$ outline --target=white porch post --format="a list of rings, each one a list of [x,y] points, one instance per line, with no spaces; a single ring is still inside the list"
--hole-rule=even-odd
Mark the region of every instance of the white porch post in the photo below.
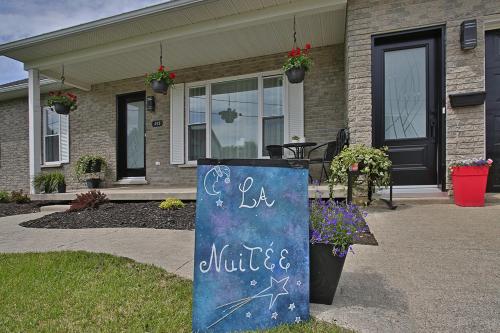
[[[35,176],[40,172],[41,156],[41,117],[40,94],[40,86],[39,73],[38,69],[29,69],[28,73],[29,73],[28,87],[29,97],[28,101],[29,107],[29,165],[30,187],[30,193],[34,195],[35,191],[32,182]]]

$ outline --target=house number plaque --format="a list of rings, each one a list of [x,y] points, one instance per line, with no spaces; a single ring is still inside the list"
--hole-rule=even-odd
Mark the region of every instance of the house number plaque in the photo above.
[[[152,127],[154,128],[161,127],[163,125],[163,121],[161,120],[154,120],[156,121],[152,121]]]

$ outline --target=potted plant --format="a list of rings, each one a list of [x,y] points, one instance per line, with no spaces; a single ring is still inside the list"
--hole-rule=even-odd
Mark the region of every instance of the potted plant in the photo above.
[[[310,213],[310,302],[322,304],[332,304],[337,287],[343,268],[347,254],[355,240],[358,236],[368,228],[364,219],[367,216],[359,210],[357,206],[337,203],[332,199],[324,200],[317,198],[311,202]]]
[[[312,66],[312,61],[309,55],[309,51],[311,47],[310,43],[307,43],[303,50],[299,47],[294,48],[290,51],[288,53],[287,59],[283,65],[283,69],[288,78],[289,82],[293,84],[302,82],[304,80],[305,74]]]
[[[145,79],[146,84],[151,86],[154,92],[159,93],[166,94],[168,90],[169,86],[173,85],[176,75],[174,72],[168,72],[164,66],[160,64],[160,66],[156,72],[150,74],[146,74],[146,81]]]
[[[65,176],[60,172],[54,172],[50,173],[41,173],[35,176],[33,183],[34,186],[37,191],[45,193],[52,193],[56,192],[61,193],[65,193],[66,189]]]
[[[334,185],[338,184],[347,185],[349,169],[355,165],[357,168],[357,172],[353,173],[353,179],[354,189],[356,193],[356,198],[353,202],[368,204],[371,199],[368,194],[369,190],[371,192],[374,186],[384,187],[390,185],[390,171],[392,164],[387,154],[388,148],[386,147],[378,148],[370,147],[363,145],[352,145],[343,149],[333,160],[330,167],[331,171],[329,182],[331,193]]]
[[[449,168],[450,170],[453,186],[454,201],[456,205],[467,207],[477,207],[484,206],[484,198],[486,190],[489,169],[493,162],[491,159],[469,159],[451,163]]]
[[[99,188],[101,180],[100,174],[104,172],[105,168],[107,167],[107,163],[103,157],[96,155],[84,155],[78,159],[75,168],[75,174],[79,180],[85,180],[88,188]]]
[[[73,111],[77,109],[77,96],[69,92],[65,93],[59,91],[57,92],[50,92],[49,97],[47,102],[49,106],[53,107],[56,113],[66,115]]]

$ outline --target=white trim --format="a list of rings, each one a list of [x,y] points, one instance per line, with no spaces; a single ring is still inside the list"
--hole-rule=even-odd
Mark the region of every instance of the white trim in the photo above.
[[[40,140],[41,134],[41,113],[42,115],[40,104],[40,86],[39,71],[36,69],[30,69],[28,72],[28,96],[29,118],[29,166],[30,188],[30,194],[35,194],[36,190],[33,184],[34,177],[41,171],[40,165],[41,163],[41,144]]]
[[[500,29],[500,15],[493,15],[492,18],[490,18],[484,21],[484,31]]]
[[[60,165],[62,164],[61,138],[61,115],[56,113],[58,117],[58,134],[47,135],[47,120],[46,114],[48,110],[52,110],[54,112],[53,108],[49,107],[43,107],[42,110],[42,138],[43,166],[47,166],[59,164]],[[47,137],[53,137],[58,136],[58,152],[59,160],[55,161],[47,161],[46,158],[46,141],[45,143]]]
[[[215,20],[208,20],[188,25],[178,27],[168,30],[149,33],[125,39],[110,42],[103,45],[94,46],[65,53],[25,62],[25,70],[32,68],[46,69],[62,63],[69,64],[75,63],[98,57],[109,56],[118,53],[132,51],[161,41],[185,38],[190,38],[242,28],[259,25],[282,19],[292,18],[295,14],[302,16],[334,10],[340,10],[346,7],[347,0],[302,0],[295,2],[282,5],[278,5],[240,14],[225,16]],[[0,52],[9,52],[17,47],[7,45],[7,47],[0,47]]]
[[[3,93],[26,89],[30,86],[28,82],[21,82],[23,83],[19,83],[2,87],[0,87],[0,94]],[[49,85],[55,83],[59,82],[58,81],[51,79],[40,79],[40,86],[44,86]]]
[[[189,137],[188,133],[189,117],[189,90],[192,88],[198,88],[205,87],[206,103],[205,117],[206,135],[206,157],[211,157],[211,114],[212,110],[211,97],[211,88],[212,84],[234,81],[253,78],[257,78],[258,82],[258,153],[257,158],[261,159],[265,158],[262,153],[263,147],[263,125],[262,123],[264,110],[263,109],[263,82],[264,78],[282,76],[283,80],[282,91],[283,89],[283,96],[284,130],[284,143],[288,138],[288,104],[286,100],[286,94],[287,86],[285,82],[287,81],[282,70],[274,70],[270,71],[260,72],[227,77],[224,77],[187,83],[185,85],[185,126],[184,124],[185,132],[185,161],[184,166],[197,166],[196,161],[188,160]]]

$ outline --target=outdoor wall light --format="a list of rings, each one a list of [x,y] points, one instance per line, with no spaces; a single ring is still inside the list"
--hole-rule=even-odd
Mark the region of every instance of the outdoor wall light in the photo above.
[[[477,20],[475,19],[470,19],[472,20],[467,20],[462,22],[461,25],[461,32],[460,36],[461,48],[463,50],[474,49],[477,45]]]
[[[154,112],[155,110],[155,97],[153,96],[147,96],[146,99],[146,110],[150,112]]]

